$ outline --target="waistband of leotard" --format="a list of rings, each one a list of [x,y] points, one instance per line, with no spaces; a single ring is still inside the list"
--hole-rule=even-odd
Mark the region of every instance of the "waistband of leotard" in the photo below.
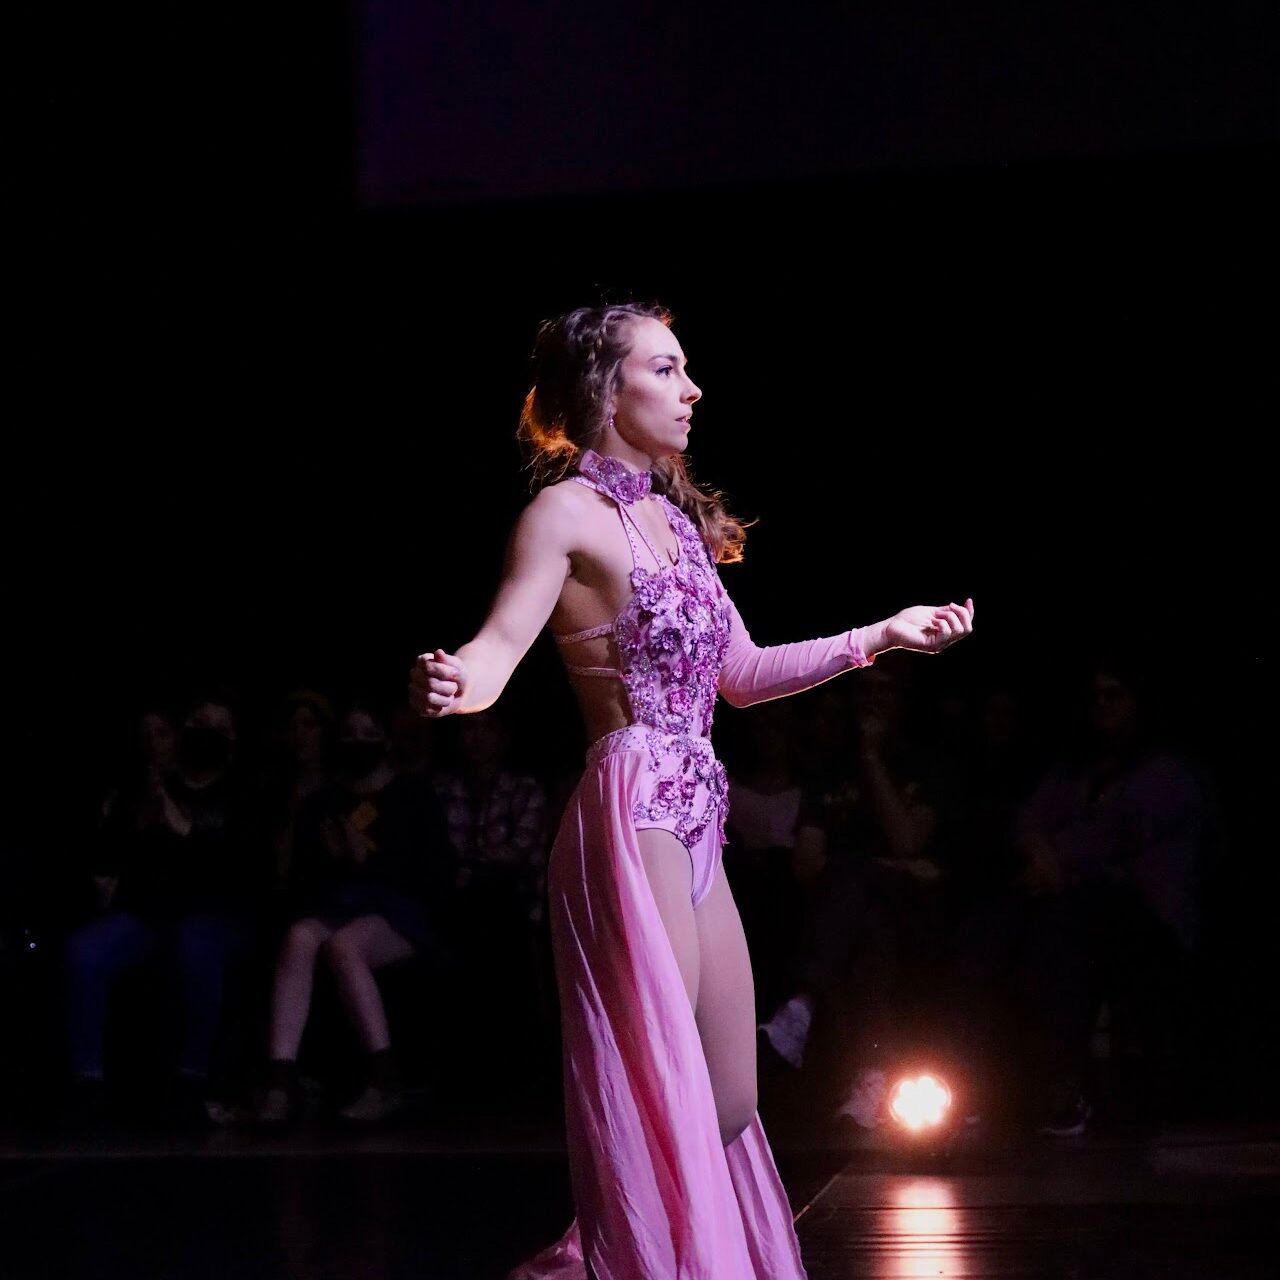
[[[663,732],[645,724],[632,724],[610,732],[592,742],[586,751],[586,765],[592,765],[609,755],[625,751],[648,751],[655,740],[664,749],[673,748],[686,750],[713,752],[710,738],[698,735]]]

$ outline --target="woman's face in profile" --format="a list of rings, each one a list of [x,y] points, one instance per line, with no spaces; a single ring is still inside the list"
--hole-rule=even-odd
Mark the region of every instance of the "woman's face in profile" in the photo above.
[[[621,383],[613,397],[613,413],[616,430],[626,444],[655,459],[682,453],[688,444],[692,406],[701,396],[701,389],[687,376],[683,351],[671,330],[655,318],[641,317],[631,324],[632,347],[621,364]]]

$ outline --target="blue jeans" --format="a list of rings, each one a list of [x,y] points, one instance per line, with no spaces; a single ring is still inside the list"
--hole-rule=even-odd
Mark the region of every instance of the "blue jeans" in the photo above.
[[[79,1075],[101,1075],[103,1068],[103,1047],[110,989],[118,976],[156,957],[173,985],[177,1005],[178,1069],[197,1075],[206,1075],[218,1027],[226,972],[231,961],[249,945],[248,922],[230,912],[194,914],[161,921],[147,921],[119,911],[107,913],[69,935],[66,946],[66,1025],[71,1069]]]

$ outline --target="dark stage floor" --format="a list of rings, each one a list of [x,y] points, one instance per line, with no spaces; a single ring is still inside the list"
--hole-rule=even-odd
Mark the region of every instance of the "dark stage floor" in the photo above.
[[[352,1136],[310,1123],[288,1138],[268,1139],[225,1129],[207,1134],[105,1128],[84,1136],[8,1137],[0,1145],[0,1274],[10,1280],[32,1277],[223,1280],[500,1280],[507,1268],[557,1235],[571,1215],[567,1170],[557,1125],[549,1120],[452,1117],[412,1121],[396,1131]],[[902,1151],[880,1134],[775,1147],[812,1280],[852,1277],[1030,1277],[1060,1280],[1272,1280],[1280,1271],[1280,1129],[1222,1123],[1171,1127],[1157,1132],[1011,1141],[973,1135],[945,1152]]]

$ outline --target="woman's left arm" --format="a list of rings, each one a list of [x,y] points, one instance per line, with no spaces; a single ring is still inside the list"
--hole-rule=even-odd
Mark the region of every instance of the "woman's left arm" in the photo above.
[[[878,653],[897,648],[937,654],[972,630],[973,603],[970,598],[964,605],[914,606],[880,622],[825,638],[761,648],[753,643],[735,605],[729,599],[730,637],[718,680],[719,690],[731,705],[742,707],[806,690],[847,670],[869,665]]]

